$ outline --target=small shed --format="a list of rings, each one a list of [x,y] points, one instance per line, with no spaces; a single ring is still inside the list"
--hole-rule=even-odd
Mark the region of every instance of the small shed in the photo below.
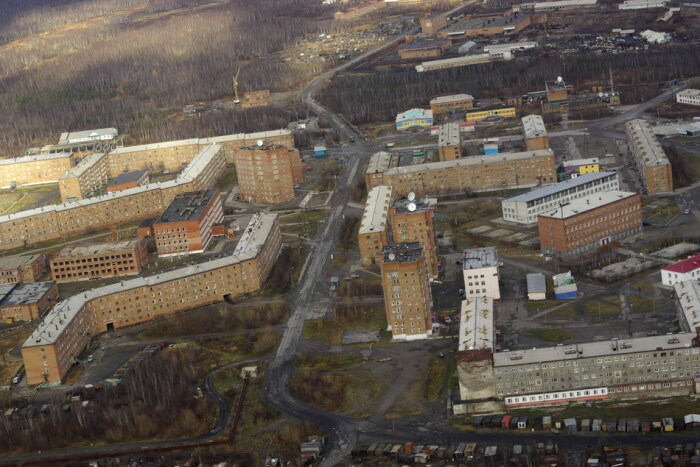
[[[326,154],[326,147],[324,146],[314,146],[314,156],[319,157],[324,157]]]
[[[671,418],[662,418],[662,421],[663,431],[667,432],[671,432],[674,431],[674,420]]]
[[[600,419],[595,419],[592,421],[591,430],[595,432],[600,432],[601,430],[602,424],[602,420]]]
[[[528,298],[530,301],[541,300],[546,300],[546,279],[544,274],[538,273],[532,273],[526,275]]]
[[[517,424],[517,428],[519,429],[523,429],[527,428],[528,424],[528,417],[526,416],[522,416],[524,417],[518,417]]]
[[[565,429],[569,432],[574,432],[578,431],[578,427],[577,420],[573,418],[567,418],[569,419],[564,419],[564,423]]]
[[[582,419],[581,424],[581,431],[584,432],[590,432],[591,430],[591,420],[589,419]]]
[[[542,419],[542,428],[545,430],[550,430],[552,427],[552,421],[551,416],[544,416]]]
[[[247,378],[245,377],[256,378],[257,376],[257,366],[246,366],[248,367],[243,367],[241,371],[241,378]]]

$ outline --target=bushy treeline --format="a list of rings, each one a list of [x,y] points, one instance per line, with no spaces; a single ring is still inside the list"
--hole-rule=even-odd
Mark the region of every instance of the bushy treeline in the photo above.
[[[491,63],[419,73],[412,71],[391,73],[349,74],[336,78],[319,98],[331,108],[342,113],[354,123],[366,123],[379,120],[392,120],[398,112],[414,107],[427,107],[430,99],[437,96],[468,92],[478,98],[513,96],[544,89],[544,82],[563,76],[568,84],[586,89],[591,81],[604,86],[609,82],[609,70],[612,69],[615,84],[645,84],[661,82],[671,79],[680,79],[700,74],[700,49],[692,45],[682,45],[667,49],[659,49],[608,55],[572,55],[564,58],[557,56],[545,56],[524,60]],[[623,90],[622,96],[623,103],[630,104],[648,98],[648,89],[642,86]]]
[[[124,384],[114,387],[107,387],[95,393],[85,407],[81,401],[68,404],[54,403],[36,411],[13,417],[0,417],[0,452],[35,452],[63,448],[75,445],[102,442],[115,443],[138,439],[160,438],[165,439],[181,437],[202,433],[210,429],[217,407],[208,397],[194,398],[196,387],[204,376],[204,371],[198,363],[199,351],[195,348],[183,348],[164,351],[145,360],[124,378]]]

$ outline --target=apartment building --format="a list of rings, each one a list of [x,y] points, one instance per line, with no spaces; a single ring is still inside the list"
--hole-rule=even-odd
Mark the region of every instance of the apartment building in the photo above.
[[[616,172],[598,172],[584,175],[534,190],[502,201],[502,211],[504,220],[521,224],[532,224],[536,223],[539,215],[578,199],[598,193],[619,189],[619,180]]]
[[[392,243],[384,247],[383,252],[384,256],[380,266],[388,328],[392,333],[392,338],[396,340],[414,340],[428,338],[432,333],[431,315],[432,305],[431,291],[428,276],[428,270],[420,243]]]
[[[540,214],[538,220],[538,226],[541,250],[545,254],[568,256],[586,253],[642,231],[642,210],[640,194],[613,190],[592,195],[572,201],[549,212]]]
[[[119,175],[107,185],[106,190],[107,192],[122,191],[131,188],[135,188],[149,184],[149,177],[150,169],[143,169],[138,171],[123,173]]]
[[[525,147],[527,151],[536,150],[550,149],[549,140],[545,124],[541,116],[539,115],[529,115],[522,118],[523,131],[525,142]]]
[[[223,221],[223,205],[218,189],[211,189],[206,191],[189,192],[177,195],[162,215],[157,219],[152,228],[159,258],[186,254],[201,253],[205,251],[213,237],[212,226]]]
[[[91,153],[84,157],[72,168],[64,173],[58,180],[62,203],[83,199],[95,194],[99,194],[99,190],[110,178],[108,154],[103,153]]]
[[[462,139],[459,124],[455,123],[448,123],[440,126],[438,136],[438,152],[440,161],[450,161],[460,159],[462,158]]]
[[[676,102],[680,103],[685,104],[700,106],[700,90],[696,89],[687,89],[682,91],[681,91],[676,94]]]
[[[250,221],[232,255],[186,267],[145,277],[136,278],[94,289],[70,297],[54,306],[47,314],[33,333],[22,346],[22,355],[29,385],[47,382],[61,382],[91,338],[99,333],[147,321],[173,313],[235,298],[260,290],[278,256],[281,246],[281,235],[276,214],[256,214]]]
[[[50,261],[50,268],[53,280],[57,282],[67,282],[115,277],[138,274],[148,259],[148,253],[145,241],[141,239],[134,239],[126,241],[107,243],[85,244],[73,245],[65,247]]]
[[[0,319],[5,322],[26,321],[38,320],[49,308],[59,301],[59,294],[56,282],[34,282],[30,283],[0,284]]]
[[[435,199],[418,198],[410,194],[407,198],[403,198],[396,201],[391,208],[389,216],[393,241],[400,243],[410,243],[417,242],[421,245],[429,277],[438,278],[438,260],[436,240],[436,235],[433,224],[433,211],[435,207]]]
[[[531,187],[556,182],[555,156],[551,150],[532,151],[468,157],[453,161],[438,162],[391,168],[384,172],[383,184],[393,186],[396,196],[404,196],[413,191],[419,196],[461,193],[469,191],[478,192]]]
[[[4,159],[0,159],[0,188],[7,188],[15,186],[27,185],[56,182],[63,174],[75,165],[75,156],[71,153],[57,153],[55,154],[34,155]]]
[[[0,250],[6,250],[63,238],[117,225],[121,223],[136,221],[158,216],[179,193],[210,188],[225,171],[226,163],[222,147],[215,145],[208,145],[186,167],[175,180],[157,184],[152,184],[59,205],[53,205],[3,216],[0,216]]]
[[[499,269],[501,264],[498,260],[497,251],[495,247],[488,247],[484,248],[475,248],[464,250],[462,260],[462,264],[464,283],[464,295],[466,299],[473,299],[479,297],[491,298],[495,300],[500,300]]]
[[[476,297],[462,301],[461,305],[457,354],[457,374],[459,383],[460,397],[462,401],[484,400],[495,397],[495,386],[493,376],[494,329],[494,313],[493,298]]]
[[[4,256],[0,257],[0,284],[8,284],[32,282],[36,282],[47,269],[47,260],[46,256],[42,254],[37,255],[17,256]]]
[[[440,96],[430,100],[430,107],[436,117],[443,114],[460,112],[472,109],[474,105],[474,97],[468,94],[458,94],[452,95]]]
[[[391,168],[398,166],[400,156],[381,151],[376,153],[372,154],[368,163],[365,173],[365,178],[366,186],[368,191],[379,185],[383,185],[384,172]]]
[[[361,264],[366,267],[380,264],[383,257],[383,248],[389,243],[390,237],[389,211],[392,201],[392,187],[388,186],[376,186],[369,191],[368,196],[358,234],[358,242],[361,260]]]
[[[258,145],[235,149],[236,168],[240,191],[241,200],[253,203],[277,204],[291,200],[295,198],[294,185],[303,181],[303,173],[299,151],[278,145],[264,144],[261,139]]]
[[[683,282],[700,280],[700,253],[671,265],[666,266],[661,269],[662,284],[668,286],[673,286],[678,283]]]
[[[643,184],[644,192],[648,194],[656,194],[673,192],[672,170],[670,162],[647,121],[640,119],[636,119],[626,122],[627,140],[631,155]]]

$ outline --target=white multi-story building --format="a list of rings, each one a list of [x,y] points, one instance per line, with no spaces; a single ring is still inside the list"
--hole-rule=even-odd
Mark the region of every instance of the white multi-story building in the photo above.
[[[500,264],[497,257],[497,251],[495,247],[488,247],[486,248],[480,248],[464,250],[463,257],[464,295],[466,299],[471,299],[479,297],[487,297],[496,300],[500,300],[499,275],[498,268]]]
[[[676,101],[679,103],[700,106],[700,90],[696,89],[686,89],[676,94]]]
[[[665,267],[661,269],[662,284],[668,286],[673,286],[681,282],[696,280],[700,279],[700,254],[696,254],[696,255],[671,265]]]
[[[502,210],[504,220],[521,224],[535,224],[539,215],[545,212],[551,211],[574,200],[602,192],[610,191],[619,189],[619,183],[617,173],[613,172],[598,172],[587,174],[525,193],[502,201]]]

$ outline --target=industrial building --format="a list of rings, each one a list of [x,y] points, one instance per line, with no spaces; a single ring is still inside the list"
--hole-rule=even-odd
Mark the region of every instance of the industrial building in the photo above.
[[[429,338],[432,333],[431,315],[432,305],[431,289],[429,283],[428,270],[420,243],[392,243],[384,247],[381,265],[381,271],[385,308],[388,326],[394,340],[413,340]]]
[[[618,5],[618,9],[623,10],[633,10],[655,8],[662,8],[666,6],[669,2],[669,0],[625,0],[620,4]]]
[[[54,282],[34,282],[30,283],[0,284],[0,319],[6,322],[25,321],[31,321],[39,319],[44,313],[58,301],[59,295],[57,284]]]
[[[67,282],[125,276],[138,274],[148,259],[148,252],[144,239],[133,239],[125,241],[108,243],[86,244],[73,245],[64,247],[50,262],[50,267],[52,279],[57,282]]]
[[[569,92],[573,87],[567,86],[562,77],[558,77],[556,81],[545,83],[544,99],[541,100],[541,108],[543,113],[562,112],[600,108],[607,108],[620,105],[620,95],[611,89],[609,93],[591,93],[579,94],[570,96]]]
[[[398,54],[400,58],[404,60],[426,58],[434,58],[439,57],[449,50],[451,48],[452,44],[450,40],[420,40],[422,41],[409,42],[403,45],[398,48]]]
[[[84,157],[73,167],[62,175],[58,181],[62,203],[69,202],[83,199],[90,196],[99,194],[99,189],[110,179],[109,162],[107,154],[103,153],[91,153]]]
[[[515,107],[507,105],[502,105],[498,106],[478,108],[470,110],[465,113],[465,119],[467,122],[474,121],[474,122],[481,121],[500,120],[506,118],[514,118],[516,115],[516,111]]]
[[[462,139],[460,129],[458,123],[448,123],[440,126],[438,136],[438,152],[440,161],[450,161],[460,159],[462,158]]]
[[[281,248],[281,237],[277,215],[271,214],[258,214],[253,216],[232,254],[221,258],[145,277],[136,278],[94,289],[72,296],[54,306],[46,315],[33,333],[22,346],[22,356],[26,371],[28,384],[33,385],[47,382],[60,383],[64,378],[92,337],[103,332],[136,324],[181,311],[236,298],[260,290],[269,274]]]
[[[493,314],[486,303],[472,305],[466,318],[464,303],[460,326],[460,341],[457,354],[457,366],[462,404],[468,404],[472,414],[480,410],[497,411],[513,407],[539,406],[610,399],[631,399],[694,394],[694,379],[699,375],[700,359],[700,340],[697,332],[700,303],[700,284],[696,281],[676,283],[675,288],[681,333],[669,335],[616,339],[550,347],[505,351],[493,354]],[[473,340],[463,342],[463,336],[471,329],[484,329],[483,346]],[[466,324],[469,320],[481,318],[483,322]],[[501,402],[495,407],[496,400]]]
[[[576,178],[582,175],[593,173],[598,173],[600,170],[599,158],[587,158],[585,159],[576,159],[562,162],[562,165],[566,178]]]
[[[446,13],[435,13],[428,16],[419,19],[421,30],[424,34],[435,34],[441,29],[447,26],[447,18]]]
[[[400,243],[407,243],[418,242],[421,246],[429,277],[438,278],[438,261],[436,239],[436,234],[433,224],[433,212],[435,205],[435,201],[424,198],[418,198],[409,193],[408,197],[397,200],[391,208],[389,216],[393,241]]]
[[[88,130],[73,132],[66,132],[62,133],[57,144],[72,144],[99,141],[107,141],[115,139],[118,135],[118,130],[115,128],[104,128],[100,129]]]
[[[546,127],[542,118],[540,115],[529,115],[522,118],[522,124],[526,150],[536,150],[549,149],[550,145]]]
[[[423,62],[415,67],[417,72],[435,71],[436,70],[457,67],[474,65],[484,63],[488,63],[494,61],[510,60],[513,57],[502,57],[496,58],[488,54],[476,54],[474,55],[468,55],[460,57],[449,58]]]
[[[238,179],[241,200],[252,203],[277,204],[295,199],[294,185],[303,182],[303,174],[300,155],[298,150],[275,144],[265,144],[262,140],[256,145],[235,149],[236,171]]]
[[[358,243],[360,252],[361,262],[362,266],[370,266],[380,264],[383,257],[383,248],[389,243],[390,237],[390,225],[388,220],[389,212],[392,202],[392,187],[379,185],[370,189],[366,203],[358,234]]]
[[[433,114],[432,110],[427,110],[418,108],[414,108],[398,114],[396,118],[396,129],[400,131],[403,130],[407,130],[414,127],[430,127],[433,123]]]
[[[642,213],[641,198],[639,194],[615,190],[595,194],[573,200],[567,204],[539,215],[538,226],[541,250],[544,254],[567,256],[583,254],[642,231]]]
[[[149,177],[150,169],[143,169],[136,171],[123,173],[119,175],[106,187],[106,191],[109,192],[122,191],[131,188],[135,188],[149,184]]]
[[[384,171],[385,172],[390,169],[398,166],[399,160],[399,156],[384,151],[380,151],[371,155],[365,173],[365,180],[368,191],[375,187],[383,184]]]
[[[663,267],[661,271],[662,284],[666,286],[673,286],[678,283],[683,282],[700,280],[700,253],[674,264]]]
[[[205,191],[189,192],[177,195],[165,211],[155,222],[152,227],[158,256],[163,257],[201,253],[205,251],[213,237],[212,226],[223,221],[223,204],[218,189],[210,189]]]
[[[75,156],[71,153],[57,153],[55,154],[34,155],[4,159],[0,159],[0,188],[8,188],[25,185],[29,185],[56,182],[61,176],[75,165]]]
[[[526,275],[526,280],[528,299],[530,301],[537,301],[546,300],[546,276],[541,273],[531,273]]]
[[[458,160],[397,167],[386,170],[383,177],[383,184],[393,186],[396,196],[405,196],[413,190],[418,196],[432,196],[455,193],[492,191],[515,188],[526,188],[556,182],[555,156],[551,150],[536,151],[467,157]]]
[[[18,283],[35,282],[47,271],[47,259],[45,255],[41,254],[21,256],[0,256],[0,284],[9,284]]]
[[[647,121],[640,119],[636,119],[626,122],[627,141],[629,149],[637,171],[642,181],[645,194],[656,194],[673,192],[672,168],[669,160]]]
[[[474,97],[468,94],[457,94],[455,95],[440,96],[430,100],[430,107],[435,117],[444,114],[451,113],[455,113],[468,110],[473,108],[474,101]]]
[[[499,272],[498,269],[502,264],[498,261],[497,251],[495,247],[488,247],[484,248],[473,248],[463,251],[462,265],[464,281],[464,295],[466,299],[472,299],[478,297],[486,297],[495,300],[500,300]]]
[[[52,205],[7,215],[0,216],[0,251],[22,248],[28,245],[51,241],[104,228],[109,228],[117,224],[142,220],[158,216],[178,193],[211,188],[225,171],[227,163],[235,163],[234,150],[260,140],[289,147],[293,147],[293,137],[289,129],[249,134],[236,134],[200,139],[176,141],[115,149],[108,154],[110,177],[120,173],[148,168],[180,172],[175,180],[162,183],[152,183],[146,186],[58,205]],[[92,176],[88,171],[82,176]]]
[[[502,201],[502,211],[504,220],[522,224],[534,224],[537,220],[538,215],[548,212],[582,197],[586,197],[590,195],[619,189],[619,180],[616,172],[597,172],[584,175],[528,192]]]
[[[696,89],[686,89],[681,91],[676,94],[676,102],[680,103],[685,104],[700,106],[700,90]]]
[[[502,35],[515,34],[534,24],[543,24],[546,20],[546,14],[530,15],[522,14],[516,17],[514,16],[497,16],[489,18],[478,18],[462,20],[452,24],[437,32],[437,36],[442,39],[458,39],[470,37]]]

